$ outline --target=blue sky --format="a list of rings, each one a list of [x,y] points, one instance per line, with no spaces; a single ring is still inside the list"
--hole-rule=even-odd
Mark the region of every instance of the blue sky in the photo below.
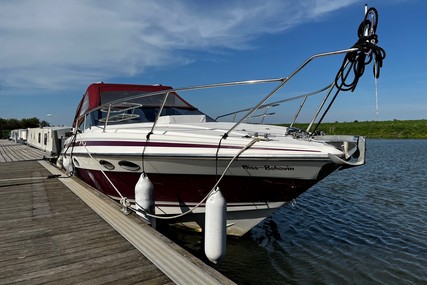
[[[83,0],[79,1],[33,0],[10,1],[0,0],[0,118],[23,118],[36,117],[48,121],[47,114],[52,114],[50,119],[53,124],[71,125],[76,107],[89,84],[100,81],[116,83],[159,84],[181,87],[212,83],[287,76],[307,58],[316,53],[348,48],[357,41],[357,29],[363,17],[365,1],[341,0],[313,0],[291,1],[284,0],[244,1],[119,1]],[[388,52],[378,83],[379,114],[376,113],[375,84],[372,73],[372,65],[368,66],[355,92],[341,95],[325,120],[330,121],[427,119],[427,78],[425,49],[427,42],[425,34],[427,2],[423,0],[368,1],[369,6],[377,8],[379,15],[378,33],[380,46]],[[323,87],[332,81],[342,60],[341,56],[316,62],[310,70],[300,76],[274,99],[279,100],[285,96],[299,94]],[[265,93],[250,94],[243,90],[237,90],[232,94],[206,94],[184,97],[202,110],[214,115],[247,107],[263,97]],[[286,122],[292,111],[285,108],[276,110],[278,116],[275,122]],[[310,117],[302,117],[303,122]]]

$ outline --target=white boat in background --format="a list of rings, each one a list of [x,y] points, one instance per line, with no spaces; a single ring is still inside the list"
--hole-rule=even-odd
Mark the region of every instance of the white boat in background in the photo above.
[[[13,140],[16,143],[23,143],[25,144],[27,140],[27,129],[14,129],[16,130],[11,130],[9,138],[9,140]]]
[[[272,79],[231,82],[175,89],[169,86],[96,83],[89,86],[78,107],[73,125],[75,133],[67,140],[63,153],[63,159],[76,175],[100,191],[117,200],[135,202],[135,186],[142,173],[150,179],[154,188],[154,209],[141,209],[150,213],[150,217],[169,218],[168,222],[183,225],[197,231],[204,229],[205,200],[218,186],[227,202],[227,234],[241,236],[280,207],[290,202],[312,186],[336,170],[359,166],[365,164],[365,138],[357,136],[330,136],[318,131],[318,127],[339,93],[346,88],[346,68],[352,68],[352,59],[364,56],[375,56],[375,67],[380,67],[382,58],[376,58],[382,51],[370,40],[376,33],[372,30],[364,36],[361,44],[348,49],[318,54],[311,57],[287,77]],[[244,87],[258,88],[266,85],[270,88],[257,104],[236,112],[229,112],[214,119],[186,101],[183,95],[217,88],[217,93],[224,92],[225,88]],[[320,90],[271,102],[271,98],[279,93],[290,80],[313,60],[324,56],[346,55],[343,66],[338,72],[337,79]],[[286,126],[248,123],[257,118],[262,122],[266,116],[273,115],[269,110],[298,99],[299,105],[294,112],[293,120]],[[310,99],[320,97],[319,104],[315,106],[311,122],[306,130],[297,129],[293,126]],[[376,26],[376,11],[369,10],[362,25]]]
[[[63,127],[50,127],[28,128],[27,131],[27,145],[31,146],[44,151],[50,155],[56,156],[60,155],[61,151],[66,139],[72,135],[71,127]]]

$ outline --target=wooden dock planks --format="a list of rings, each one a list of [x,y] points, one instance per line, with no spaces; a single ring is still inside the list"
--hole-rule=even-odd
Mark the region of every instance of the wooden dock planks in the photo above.
[[[133,246],[60,182],[57,178],[49,179],[36,177],[45,177],[51,174],[36,161],[0,163],[0,284],[16,283],[25,284],[45,284],[49,283],[72,284],[104,284],[110,282],[115,282],[122,284],[147,283],[152,284],[174,284],[167,276],[137,250]],[[35,177],[34,179],[23,179],[23,178]],[[14,180],[10,178],[12,172]]]
[[[42,159],[46,156],[48,156],[47,153],[41,150],[28,146],[24,144],[16,143],[12,141],[2,139],[0,142],[0,162],[24,161],[31,160],[37,160]]]
[[[143,222],[137,216],[132,214],[127,216],[120,213],[118,209],[118,204],[114,202],[98,191],[88,186],[79,180],[74,179],[61,179],[61,181],[108,223],[146,257],[177,284],[192,284],[196,285],[203,284],[207,285],[230,284],[236,284],[230,280],[181,248]],[[38,161],[53,174],[60,174],[59,170],[45,161]]]
[[[118,205],[102,194],[75,178],[67,178],[57,169],[46,161],[33,161],[25,161],[0,163],[0,284],[16,283],[21,284],[102,284],[110,283],[129,284],[234,284],[234,283],[181,248],[144,223],[134,215],[126,216],[119,212]],[[61,174],[61,178],[52,177],[52,174]]]

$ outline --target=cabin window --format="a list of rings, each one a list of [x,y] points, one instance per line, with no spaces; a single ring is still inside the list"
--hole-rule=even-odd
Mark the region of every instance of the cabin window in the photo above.
[[[101,165],[108,170],[114,170],[115,168],[115,166],[111,163],[105,160],[101,160],[99,161],[100,165]]]
[[[48,137],[46,133],[44,135],[44,145],[47,145],[47,139]]]
[[[131,171],[138,171],[140,168],[140,166],[132,162],[123,160],[121,161],[118,162],[118,163],[123,169]]]
[[[38,142],[40,145],[41,141],[41,133],[38,133]]]

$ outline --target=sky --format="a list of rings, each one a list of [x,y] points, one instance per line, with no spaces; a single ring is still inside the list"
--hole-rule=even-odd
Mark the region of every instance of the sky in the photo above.
[[[26,118],[37,117],[57,125],[71,125],[76,108],[87,87],[94,82],[98,82],[169,85],[176,88],[222,82],[286,77],[309,57],[318,53],[349,48],[357,41],[357,29],[364,16],[365,1],[347,0],[261,0],[200,1],[194,0],[173,1],[105,0],[0,0],[0,118]],[[427,39],[425,35],[427,2],[422,0],[367,1],[369,6],[378,9],[378,43],[387,53],[379,79],[375,82],[370,64],[355,91],[341,94],[324,121],[351,121],[427,119],[427,88],[426,53]],[[263,98],[275,86],[255,86],[255,91],[241,89],[181,95],[195,106],[212,116],[249,107]],[[321,59],[290,81],[272,101],[317,90],[331,83],[343,60],[343,55]],[[299,101],[284,107],[277,107],[276,116],[271,122],[284,123],[293,116]],[[299,120],[308,121],[311,117],[309,110]],[[306,107],[316,108],[317,104],[314,98]]]

